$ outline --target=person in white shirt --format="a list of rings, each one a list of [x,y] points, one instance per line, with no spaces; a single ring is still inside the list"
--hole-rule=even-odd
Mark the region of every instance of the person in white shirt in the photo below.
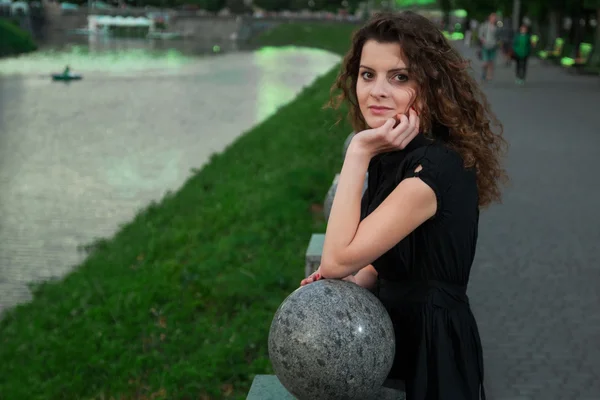
[[[494,70],[494,63],[499,45],[499,31],[497,25],[497,17],[495,13],[491,13],[486,22],[482,23],[478,31],[480,44],[481,44],[481,57],[483,62],[482,81],[488,81],[492,79]]]

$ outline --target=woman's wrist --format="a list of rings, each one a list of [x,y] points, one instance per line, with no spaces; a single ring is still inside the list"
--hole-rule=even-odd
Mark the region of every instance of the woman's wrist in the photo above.
[[[356,137],[350,143],[347,150],[346,155],[354,158],[365,159],[369,160],[375,155],[368,147],[368,146],[361,141],[360,138]]]

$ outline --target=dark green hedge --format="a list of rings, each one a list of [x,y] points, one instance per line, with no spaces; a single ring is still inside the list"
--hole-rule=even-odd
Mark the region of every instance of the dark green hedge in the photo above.
[[[0,57],[15,55],[36,50],[37,47],[31,36],[26,32],[22,30],[11,21],[7,19],[0,19]]]

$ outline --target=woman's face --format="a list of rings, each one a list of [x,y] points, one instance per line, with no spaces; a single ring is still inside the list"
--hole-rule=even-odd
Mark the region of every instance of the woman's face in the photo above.
[[[406,113],[416,100],[416,84],[411,78],[399,44],[393,43],[380,43],[370,39],[364,44],[361,55],[359,73],[356,88],[357,98],[360,110],[369,128],[377,128],[384,124],[387,119],[394,117],[398,114]]]

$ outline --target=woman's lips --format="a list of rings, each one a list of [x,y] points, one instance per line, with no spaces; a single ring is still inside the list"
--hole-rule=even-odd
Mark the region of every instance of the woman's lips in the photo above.
[[[393,110],[393,109],[386,107],[374,106],[370,106],[372,107],[369,107],[370,112],[375,115],[383,115],[388,113]]]

